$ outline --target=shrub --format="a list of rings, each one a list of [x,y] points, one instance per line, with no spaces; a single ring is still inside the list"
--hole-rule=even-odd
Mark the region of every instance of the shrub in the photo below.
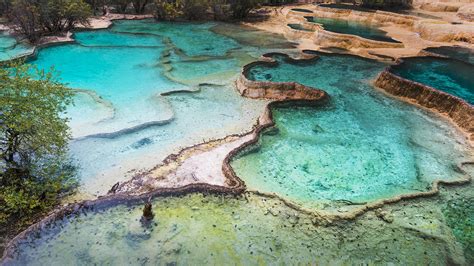
[[[4,221],[9,219],[22,220],[29,219],[32,215],[46,211],[56,205],[62,196],[71,191],[77,184],[74,174],[75,168],[67,157],[67,148],[70,135],[67,120],[64,116],[67,105],[72,103],[73,92],[58,82],[52,72],[40,71],[31,66],[17,63],[10,67],[0,69],[0,216]]]

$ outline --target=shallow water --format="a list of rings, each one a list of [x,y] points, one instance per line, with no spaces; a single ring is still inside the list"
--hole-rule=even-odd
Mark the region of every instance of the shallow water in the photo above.
[[[75,103],[68,111],[74,139],[70,145],[71,155],[76,159],[80,169],[79,176],[82,183],[80,190],[87,197],[105,194],[116,182],[128,180],[137,171],[150,168],[158,164],[167,156],[189,146],[209,140],[249,130],[263,110],[266,101],[257,101],[239,97],[234,88],[234,82],[242,66],[254,60],[264,52],[293,47],[280,36],[268,34],[235,25],[212,23],[157,23],[152,20],[116,21],[110,29],[93,31],[80,31],[73,34],[77,43],[60,45],[42,49],[29,62],[43,68],[54,66],[63,82],[78,91]],[[233,28],[234,34],[230,37],[216,33],[226,26]],[[174,90],[194,92],[165,96],[160,94]],[[249,42],[257,36],[261,39],[257,42]],[[269,46],[255,47],[262,43]]]
[[[244,180],[249,188],[270,193],[274,192],[306,207],[325,207],[336,202],[353,202],[360,203],[411,192],[426,191],[435,179],[452,180],[461,177],[454,164],[472,160],[472,153],[461,134],[445,121],[409,105],[389,98],[374,90],[370,83],[385,66],[382,64],[350,56],[328,54],[311,63],[292,63],[279,56],[275,57],[280,63],[278,67],[255,66],[250,69],[249,79],[275,82],[294,81],[327,91],[331,97],[330,103],[322,107],[314,108],[274,108],[273,115],[277,129],[262,134],[259,146],[243,153],[232,161],[232,165],[238,176]]]
[[[416,57],[414,58],[405,58],[402,64],[393,67],[391,71],[404,78],[418,82],[435,88],[466,100],[469,104],[474,104],[474,77],[472,73],[474,73],[474,65],[457,60],[431,57]]]
[[[472,203],[474,199],[471,194],[464,197],[451,200],[445,203],[445,207],[442,209],[443,213],[446,218],[446,222],[449,227],[452,228],[453,233],[457,240],[463,245],[465,254],[467,261],[474,262],[474,206]]]
[[[169,81],[161,75],[162,68],[158,64],[163,47],[158,46],[153,48],[133,47],[99,47],[95,46],[85,47],[79,44],[68,44],[41,49],[33,63],[42,69],[49,69],[52,65],[59,72],[61,80],[66,83],[68,87],[92,91],[102,98],[109,106],[102,103],[92,101],[93,106],[78,106],[82,109],[95,108],[112,108],[112,113],[107,117],[103,117],[102,124],[94,123],[97,117],[93,116],[87,116],[87,112],[77,117],[72,117],[72,131],[75,138],[98,134],[113,133],[125,128],[131,128],[149,122],[167,119],[170,115],[170,111],[167,106],[159,102],[156,98],[160,92],[176,89],[179,85]],[[106,39],[107,35],[101,36],[103,32],[97,32],[97,37]],[[88,118],[93,119],[92,123],[83,123]],[[81,34],[76,34],[80,39]]]
[[[431,47],[424,49],[426,51],[448,57],[454,59],[455,59],[469,63],[474,64],[474,49],[458,46],[442,46],[440,47]]]
[[[297,212],[285,206],[279,201],[247,194],[245,198],[238,199],[230,197],[206,196],[195,194],[179,198],[158,199],[153,201],[154,220],[147,226],[140,224],[142,204],[129,206],[121,205],[96,212],[90,211],[64,219],[31,234],[25,239],[19,241],[15,256],[5,265],[25,265],[102,264],[141,264],[145,265],[168,264],[210,264],[214,265],[231,264],[253,265],[258,264],[333,263],[420,264],[441,265],[452,257],[459,259],[449,229],[441,223],[435,207],[408,210],[404,215],[396,214],[395,223],[389,224],[371,215],[356,222],[350,222],[327,226],[318,225],[314,217]],[[405,225],[406,220],[415,225]]]
[[[29,54],[33,52],[33,48],[23,43],[18,42],[14,37],[10,36],[7,32],[1,31],[0,32],[0,62],[8,60],[25,55]]]
[[[399,42],[387,36],[385,31],[378,29],[374,26],[369,25],[364,23],[339,19],[328,18],[312,17],[304,17],[310,22],[317,23],[322,25],[325,30],[337,33],[346,34],[356,35],[371,40],[389,42],[397,43]]]
[[[309,32],[313,30],[306,29],[303,25],[299,24],[287,24],[287,26],[293,29],[298,30],[305,31],[309,31]]]

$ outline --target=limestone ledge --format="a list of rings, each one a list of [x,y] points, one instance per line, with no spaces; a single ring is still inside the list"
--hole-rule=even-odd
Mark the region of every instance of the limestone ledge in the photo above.
[[[409,15],[400,14],[378,10],[374,12],[368,12],[355,10],[331,8],[317,5],[311,7],[305,6],[305,8],[311,9],[313,13],[306,13],[289,10],[285,18],[290,21],[301,21],[300,17],[309,16],[315,16],[323,18],[333,18],[360,22],[370,24],[376,24],[385,26],[395,24],[415,32],[419,34],[424,39],[428,41],[439,42],[462,42],[474,44],[474,28],[472,24],[468,22],[463,24],[453,24],[440,20],[426,19]],[[458,17],[467,21],[472,20],[473,15],[471,14],[472,6],[468,5],[463,7]]]
[[[357,21],[367,23],[393,23],[398,24],[404,26],[412,26],[418,18],[413,16],[400,14],[378,10],[374,12],[367,12],[355,10],[345,9],[340,9],[325,7],[318,5],[317,4],[314,8],[315,15],[319,17],[334,18],[339,18],[349,20]]]
[[[403,78],[390,72],[391,67],[389,67],[381,73],[380,73],[375,82],[374,85],[388,93],[395,96],[400,97],[416,104],[432,110],[451,119],[467,136],[470,141],[474,143],[474,107],[462,99],[449,94],[426,85]],[[398,60],[398,64],[402,62],[402,60]]]
[[[310,105],[312,101],[316,102],[322,99],[326,99],[328,96],[326,92],[305,86],[296,82],[273,82],[255,81],[249,80],[246,76],[249,69],[256,65],[264,65],[275,66],[279,64],[274,61],[257,61],[244,66],[242,73],[236,82],[236,86],[240,94],[245,97],[256,99],[267,99],[279,101],[298,100],[308,101]],[[269,58],[274,54],[266,54],[263,56]],[[304,60],[313,60],[313,58],[303,59]]]
[[[460,18],[467,21],[474,22],[474,3],[472,4],[470,4],[463,6],[458,10],[457,15]]]
[[[466,24],[454,25],[450,23],[432,20],[422,20],[415,23],[413,27],[413,30],[419,33],[422,38],[428,40],[438,42],[464,42],[470,44],[474,44],[474,24]]]

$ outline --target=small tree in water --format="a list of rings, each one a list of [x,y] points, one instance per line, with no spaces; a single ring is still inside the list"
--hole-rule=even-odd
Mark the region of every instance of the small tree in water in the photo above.
[[[29,65],[23,65],[18,62],[7,68],[0,68],[0,224],[10,221],[24,221],[34,215],[48,210],[59,202],[60,197],[74,188],[77,182],[74,177],[74,168],[67,157],[67,150],[70,134],[65,115],[66,106],[72,103],[73,92],[57,81],[53,71],[45,72]]]

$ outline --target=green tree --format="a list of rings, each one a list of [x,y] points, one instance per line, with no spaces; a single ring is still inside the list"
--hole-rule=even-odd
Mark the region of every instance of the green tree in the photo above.
[[[73,92],[57,81],[53,71],[47,72],[41,71],[29,65],[22,65],[16,63],[10,67],[0,69],[0,223],[11,220],[18,221],[25,220],[36,214],[46,211],[58,203],[62,195],[71,191],[76,185],[74,174],[75,170],[67,156],[67,149],[70,138],[69,130],[65,116],[66,106],[72,103]]]
[[[77,23],[83,24],[87,24],[89,16],[92,14],[90,6],[82,0],[48,0],[45,2],[40,4],[40,14],[43,27],[45,27],[48,32],[52,33],[56,33],[64,31],[68,31],[72,29]]]
[[[111,0],[110,2],[117,7],[121,14],[126,12],[128,7],[130,4],[130,0]]]
[[[31,3],[27,0],[13,0],[9,9],[6,13],[8,18],[18,27],[14,28],[21,34],[25,35],[32,43],[38,41],[42,34],[41,30],[40,11],[39,6]]]
[[[210,6],[210,1],[206,0],[183,0],[182,8],[182,12],[185,19],[190,20],[204,20],[208,19],[207,12],[209,9],[211,5]]]
[[[173,20],[177,19],[183,15],[182,8],[183,2],[180,0],[155,0],[155,18],[159,20]]]
[[[32,42],[38,41],[41,36],[47,33],[57,34],[57,33],[70,30],[79,23],[84,24],[88,24],[88,17],[92,14],[90,6],[82,0],[13,0],[9,10],[7,12],[10,21],[17,25],[16,29],[27,37]]]
[[[206,20],[210,18],[213,18],[217,20],[240,19],[247,17],[252,10],[260,5],[262,0],[155,0],[155,18],[160,19],[171,20],[180,18],[188,20]]]
[[[241,19],[246,17],[249,15],[250,11],[259,6],[262,1],[260,0],[230,0],[231,9],[233,18],[237,19]]]
[[[150,0],[132,0],[133,6],[136,14],[143,14],[147,5],[149,4]]]

